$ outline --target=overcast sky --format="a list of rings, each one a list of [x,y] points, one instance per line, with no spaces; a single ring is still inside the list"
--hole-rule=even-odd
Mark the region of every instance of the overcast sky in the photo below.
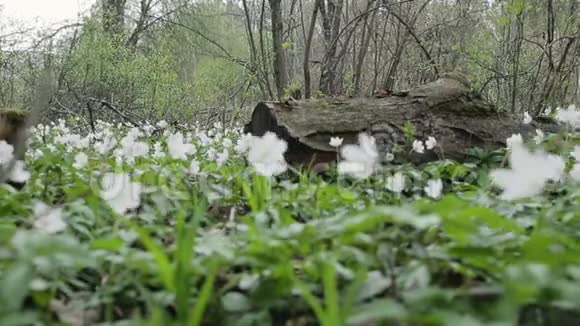
[[[79,13],[86,12],[96,0],[0,0],[0,8],[1,6],[0,17],[18,20],[26,24],[30,24],[37,21],[43,24],[57,23],[76,19]]]

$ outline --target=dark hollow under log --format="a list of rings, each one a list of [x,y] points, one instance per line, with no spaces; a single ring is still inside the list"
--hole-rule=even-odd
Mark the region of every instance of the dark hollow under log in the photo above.
[[[431,135],[437,139],[439,147],[436,151],[427,151],[423,154],[412,153],[407,159],[415,163],[423,163],[442,158],[461,160],[465,158],[470,148],[476,147],[494,149],[505,146],[507,137],[519,133],[527,140],[534,135],[537,128],[549,133],[558,129],[555,123],[546,119],[537,119],[528,124],[524,124],[522,116],[500,111],[481,97],[469,84],[465,79],[457,75],[448,75],[436,81],[416,88],[410,91],[398,93],[384,97],[360,98],[327,98],[280,102],[259,102],[253,112],[251,120],[245,127],[245,132],[260,136],[270,130],[289,143],[286,159],[290,163],[328,162],[336,159],[336,150],[329,145],[330,137],[344,137],[344,144],[356,144],[358,133],[367,132],[374,136],[381,154],[409,145],[404,132],[405,125],[411,123],[414,129],[414,139],[425,140]]]

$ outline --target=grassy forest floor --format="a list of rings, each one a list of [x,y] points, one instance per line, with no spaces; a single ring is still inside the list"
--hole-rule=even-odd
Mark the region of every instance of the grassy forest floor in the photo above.
[[[358,179],[339,174],[334,164],[323,174],[287,169],[280,165],[266,172],[251,155],[265,157],[271,149],[241,138],[239,128],[214,127],[207,130],[195,127],[180,133],[163,123],[136,129],[100,122],[88,137],[75,121],[61,123],[35,127],[28,151],[26,169],[13,174],[13,179],[27,182],[21,190],[4,184],[0,189],[0,325],[116,324],[121,325],[480,325],[571,325],[580,319],[580,161],[580,133],[569,132],[524,140],[527,146],[492,152],[474,149],[472,158],[465,162],[437,161],[420,168],[407,164],[386,164],[368,177]],[[541,154],[541,148],[556,155]]]

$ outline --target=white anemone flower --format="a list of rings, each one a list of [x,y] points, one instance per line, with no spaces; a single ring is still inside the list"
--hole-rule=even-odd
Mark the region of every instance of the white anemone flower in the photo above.
[[[30,172],[26,171],[25,166],[25,162],[21,160],[16,160],[18,161],[15,161],[11,171],[10,172],[8,176],[8,180],[18,183],[23,183],[29,180],[31,175],[30,176]]]
[[[73,164],[74,167],[78,169],[81,169],[87,166],[89,158],[88,157],[84,152],[79,152],[79,153],[75,155],[74,159],[75,161]]]
[[[261,137],[256,137],[251,141],[249,149],[247,153],[247,159],[254,168],[257,174],[268,177],[280,174],[287,170],[287,165],[284,158],[284,154],[287,149],[287,143],[283,140],[278,138],[276,134],[272,132],[267,132]]]
[[[172,158],[184,160],[187,159],[187,156],[196,152],[196,147],[192,144],[184,142],[184,138],[182,133],[178,132],[179,133],[171,134],[167,139],[167,144],[169,153]]]
[[[146,143],[137,141],[135,142],[129,143],[125,143],[125,144],[121,150],[122,156],[128,160],[126,161],[133,162],[137,157],[142,157],[147,155],[149,151],[149,147]]]
[[[165,157],[165,153],[160,143],[156,143],[154,144],[154,148],[153,157],[156,158],[161,158]]]
[[[374,137],[364,133],[358,135],[359,145],[346,145],[342,148],[341,153],[344,160],[338,163],[338,173],[350,175],[356,178],[366,178],[373,174],[377,166],[379,156]]]
[[[426,142],[425,140],[425,144],[428,150],[431,150],[437,146],[437,141],[434,137],[430,136],[429,136],[427,140]]]
[[[216,161],[216,162],[218,166],[219,167],[223,166],[227,161],[229,157],[229,153],[226,148],[221,153],[217,154]]]
[[[538,144],[542,143],[545,137],[545,135],[543,131],[539,129],[536,129],[536,136],[533,137],[535,143]]]
[[[3,165],[12,161],[14,153],[14,147],[6,142],[5,140],[0,140],[0,165]]]
[[[562,177],[565,166],[565,164],[562,158],[558,156],[544,153],[540,151],[532,153],[521,143],[514,143],[510,155],[510,159],[511,169],[497,169],[491,172],[490,176],[493,182],[503,190],[501,197],[507,200],[519,199],[529,197],[541,193],[545,184],[548,180],[559,181]]]
[[[197,134],[197,137],[198,139],[202,145],[207,146],[211,141],[209,137],[203,132],[201,132]]]
[[[391,176],[387,179],[387,189],[393,192],[398,193],[402,192],[405,188],[405,179],[404,175],[400,172],[398,172]]]
[[[566,109],[558,108],[557,111],[556,118],[557,120],[570,126],[575,129],[580,129],[580,110],[573,105],[571,105]]]
[[[434,199],[436,199],[440,197],[442,192],[443,186],[442,180],[440,179],[434,179],[428,181],[426,186],[424,189],[425,193],[430,197]]]
[[[168,123],[164,120],[159,121],[157,124],[156,124],[158,128],[164,129],[168,127]]]
[[[214,147],[210,147],[206,152],[206,158],[210,161],[215,161],[217,158],[217,151]]]
[[[572,156],[575,158],[576,162],[570,172],[570,175],[574,181],[580,181],[580,146],[575,146],[575,148],[573,152],[572,151]]]
[[[84,137],[78,134],[70,134],[66,133],[61,136],[55,137],[55,141],[58,145],[59,144],[67,145],[73,148],[83,149],[88,147],[90,138],[88,137]]]
[[[199,174],[201,170],[199,162],[197,160],[193,159],[190,164],[188,171],[189,174],[193,175],[197,175]]]
[[[238,140],[236,144],[235,150],[240,154],[244,154],[248,152],[254,139],[253,135],[249,133],[242,135]]]
[[[222,146],[226,148],[228,148],[232,146],[233,146],[233,142],[230,138],[226,137],[224,137],[222,141]]]
[[[419,140],[415,140],[412,145],[412,147],[413,151],[420,154],[424,153],[425,149],[424,143],[423,142]]]
[[[523,122],[524,124],[528,124],[532,122],[533,119],[532,118],[530,114],[526,111],[527,112],[524,112],[523,118]]]
[[[339,137],[331,137],[329,144],[331,146],[336,148],[341,146],[343,142],[343,138]]]
[[[36,202],[33,208],[33,214],[34,220],[33,225],[35,228],[51,234],[57,233],[63,231],[67,225],[63,219],[62,214],[62,208],[52,208],[41,202]]]
[[[578,164],[575,164],[570,172],[570,175],[573,180],[580,182],[580,163],[576,163]]]
[[[573,158],[578,162],[580,163],[580,145],[576,146],[575,145],[574,151],[573,151],[570,153]]]
[[[511,150],[514,145],[522,145],[523,143],[523,139],[521,135],[522,134],[512,134],[506,141],[507,146],[508,150]]]
[[[112,173],[108,173],[103,177],[102,184],[103,189],[100,194],[101,198],[105,200],[113,210],[118,214],[123,215],[129,210],[138,208],[140,204],[140,195],[142,191],[142,185],[139,183],[131,181],[129,174],[123,173],[118,174]]]
[[[117,142],[115,138],[111,135],[106,135],[102,141],[95,144],[95,148],[98,153],[102,155],[106,154],[114,148],[117,144]]]

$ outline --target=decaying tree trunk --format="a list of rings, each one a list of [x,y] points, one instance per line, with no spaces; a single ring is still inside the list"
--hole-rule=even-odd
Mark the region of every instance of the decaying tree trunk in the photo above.
[[[545,119],[536,120],[529,124],[524,124],[522,117],[506,112],[500,112],[471,88],[467,80],[459,74],[449,74],[432,83],[426,84],[410,91],[369,98],[329,98],[305,100],[281,103],[277,102],[262,102],[255,107],[251,121],[245,126],[245,131],[260,136],[270,130],[289,143],[286,159],[291,163],[329,162],[336,159],[336,150],[329,145],[329,138],[335,136],[344,138],[344,144],[357,143],[357,135],[362,132],[368,132],[374,136],[381,154],[385,154],[397,146],[409,146],[404,130],[406,124],[413,124],[415,139],[426,140],[430,135],[437,139],[439,146],[436,151],[428,151],[424,154],[411,154],[409,159],[416,163],[422,163],[444,157],[459,160],[464,159],[469,149],[475,147],[495,149],[506,145],[506,140],[510,135],[520,133],[524,138],[533,136],[537,128],[546,132],[558,130],[556,124]]]

